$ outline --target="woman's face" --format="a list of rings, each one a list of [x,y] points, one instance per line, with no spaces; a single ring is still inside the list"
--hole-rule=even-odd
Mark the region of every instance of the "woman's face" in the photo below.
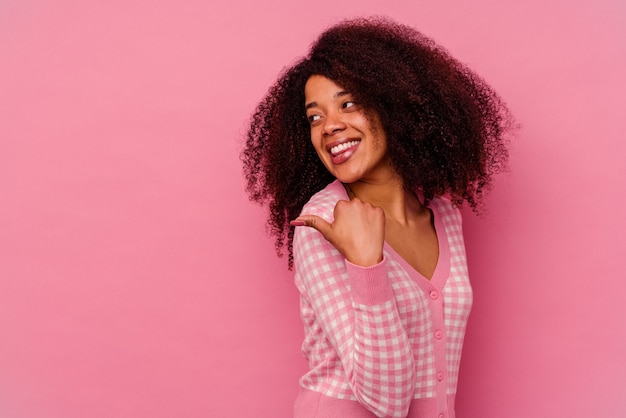
[[[377,114],[367,117],[362,106],[354,100],[351,94],[328,78],[318,75],[312,75],[305,84],[305,111],[310,124],[311,141],[320,159],[331,174],[344,183],[352,183],[358,181],[374,181],[386,178],[393,173],[387,154],[387,140]]]

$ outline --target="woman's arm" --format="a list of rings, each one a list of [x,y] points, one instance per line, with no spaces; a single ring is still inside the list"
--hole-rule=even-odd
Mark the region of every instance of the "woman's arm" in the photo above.
[[[310,303],[319,324],[328,340],[341,359],[346,377],[355,396],[362,405],[378,416],[405,417],[414,393],[415,369],[411,344],[398,315],[392,287],[388,277],[385,259],[367,268],[349,262],[318,230],[308,227],[296,227],[294,239],[294,258],[296,270],[296,282],[303,296]]]

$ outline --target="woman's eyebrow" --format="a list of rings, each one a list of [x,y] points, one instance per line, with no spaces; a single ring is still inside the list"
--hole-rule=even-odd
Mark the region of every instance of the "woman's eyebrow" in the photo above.
[[[335,92],[334,99],[339,98],[351,94],[347,91],[343,90],[336,93]],[[318,106],[317,102],[311,102],[305,105],[305,110],[307,110],[313,107],[317,107]]]

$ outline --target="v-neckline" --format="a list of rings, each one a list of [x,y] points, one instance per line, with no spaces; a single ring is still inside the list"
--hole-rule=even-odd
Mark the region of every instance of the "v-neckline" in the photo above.
[[[437,262],[431,278],[429,279],[419,272],[412,266],[386,241],[384,243],[384,250],[391,255],[393,259],[397,261],[415,282],[421,286],[425,285],[429,288],[431,287],[427,285],[433,285],[441,289],[445,283],[449,275],[450,260],[449,251],[449,245],[447,233],[437,206],[438,202],[432,201],[428,207],[432,210],[432,215],[434,219],[434,225],[438,243],[438,248],[439,252]]]
[[[383,251],[391,255],[394,260],[396,260],[413,280],[417,284],[424,289],[429,290],[434,286],[442,290],[449,275],[450,265],[450,258],[448,236],[438,207],[438,203],[437,199],[433,199],[428,207],[432,210],[432,215],[434,219],[434,225],[437,238],[439,251],[438,258],[432,277],[429,279],[419,272],[412,266],[385,240],[384,242]],[[338,190],[346,200],[350,200],[347,190],[339,180],[335,180]],[[418,201],[423,202],[423,197],[417,192]]]

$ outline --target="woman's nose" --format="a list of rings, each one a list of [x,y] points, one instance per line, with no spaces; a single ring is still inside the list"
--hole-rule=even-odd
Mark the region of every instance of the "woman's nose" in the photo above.
[[[326,115],[324,123],[324,133],[327,135],[332,135],[337,132],[344,130],[346,126],[340,114],[334,112]]]

